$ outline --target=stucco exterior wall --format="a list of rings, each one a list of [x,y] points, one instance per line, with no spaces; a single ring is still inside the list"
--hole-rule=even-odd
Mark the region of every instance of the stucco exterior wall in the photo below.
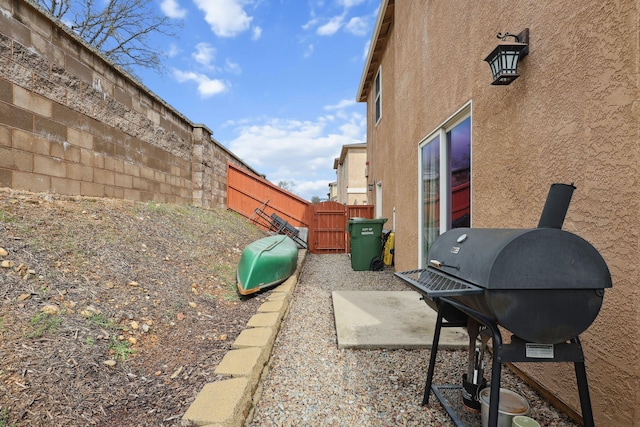
[[[365,174],[365,170],[367,155],[365,144],[351,144],[342,147],[341,154],[334,163],[336,170],[337,177],[336,188],[337,191],[336,202],[349,205],[363,204],[367,204],[367,183]]]
[[[367,186],[365,174],[366,153],[366,149],[360,149],[358,150],[350,150],[347,155],[346,161],[348,169],[348,178],[349,186],[347,190],[348,195],[347,204],[351,205],[358,204],[367,204]]]
[[[25,0],[0,0],[0,186],[39,192],[183,203],[206,207],[226,207],[226,167],[228,162],[249,169],[242,161],[212,139],[212,131],[203,125],[193,123],[134,79],[107,61],[94,49]]]
[[[382,214],[388,218],[396,207],[396,270],[401,271],[418,267],[418,143],[466,103],[472,104],[472,227],[535,228],[550,184],[555,182],[574,183],[577,187],[563,228],[588,240],[605,257],[613,276],[613,289],[607,290],[599,317],[581,337],[585,354],[592,402],[597,426],[640,425],[639,316],[640,293],[636,289],[639,278],[638,189],[639,160],[638,139],[639,15],[638,2],[599,1],[535,3],[523,1],[459,2],[393,1],[393,24],[381,56],[383,109],[381,121],[375,126],[373,91],[369,88],[365,94],[369,119],[367,137],[371,179],[383,182]],[[530,28],[530,53],[522,61],[520,78],[508,86],[492,86],[489,66],[482,60],[497,45],[497,32],[519,33],[525,28]],[[580,414],[573,367],[569,364],[526,364],[517,366]]]

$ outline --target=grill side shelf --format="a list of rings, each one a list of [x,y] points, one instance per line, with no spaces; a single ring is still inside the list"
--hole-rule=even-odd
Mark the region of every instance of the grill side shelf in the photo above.
[[[396,272],[395,275],[404,280],[418,291],[425,294],[430,298],[435,298],[452,296],[471,295],[482,294],[484,289],[463,280],[434,269],[429,268],[402,272]]]

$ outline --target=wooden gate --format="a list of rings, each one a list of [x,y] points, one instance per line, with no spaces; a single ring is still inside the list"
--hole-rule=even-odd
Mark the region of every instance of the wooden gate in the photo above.
[[[335,253],[346,252],[346,244],[345,231],[346,223],[345,206],[335,202],[325,202],[310,205],[311,213],[309,235],[308,240],[310,253]]]
[[[360,217],[372,219],[373,215],[373,205],[353,205],[347,206],[334,202],[323,202],[310,205],[310,223],[308,241],[309,250],[313,253],[343,253],[349,251],[349,240],[346,228],[348,218]]]

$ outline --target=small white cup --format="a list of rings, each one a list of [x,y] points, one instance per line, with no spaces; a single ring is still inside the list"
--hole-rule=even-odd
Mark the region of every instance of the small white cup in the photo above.
[[[512,420],[512,427],[540,427],[539,423],[533,419],[527,416],[514,416]]]

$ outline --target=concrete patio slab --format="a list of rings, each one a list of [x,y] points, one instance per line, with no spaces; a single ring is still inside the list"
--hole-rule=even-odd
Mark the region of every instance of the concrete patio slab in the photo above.
[[[437,318],[437,313],[422,300],[420,294],[414,291],[333,291],[332,295],[338,343],[338,348],[431,348]],[[439,348],[467,348],[469,344],[467,332],[462,328],[443,328],[440,335]]]

